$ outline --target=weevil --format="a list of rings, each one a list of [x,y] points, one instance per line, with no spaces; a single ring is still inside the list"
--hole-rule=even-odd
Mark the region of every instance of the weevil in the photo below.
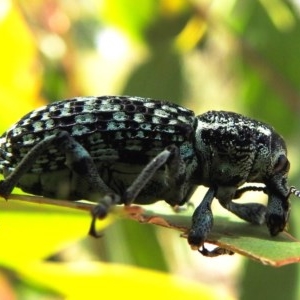
[[[162,199],[172,206],[179,206],[187,203],[198,186],[203,185],[209,189],[193,214],[191,225],[187,239],[192,248],[202,249],[203,255],[212,256],[223,251],[210,252],[203,247],[213,225],[212,201],[216,197],[222,206],[242,219],[254,224],[266,224],[271,235],[275,236],[284,229],[288,221],[290,208],[289,198],[292,193],[300,198],[300,191],[293,187],[288,187],[287,180],[289,165],[286,146],[282,137],[269,125],[233,112],[217,111],[210,111],[197,116],[191,110],[169,102],[138,97],[124,96],[104,96],[100,97],[81,97],[55,102],[30,112],[3,134],[0,140],[0,170],[5,179],[0,182],[0,195],[6,199],[15,187],[19,187],[26,192],[51,198],[73,200],[85,199],[98,203],[91,211],[92,218],[89,234],[97,237],[95,223],[98,218],[104,218],[115,204],[150,204]],[[245,191],[264,191],[268,196],[267,206],[257,203],[238,203],[231,200],[241,197]],[[262,183],[263,187],[250,186],[240,187],[245,183]]]

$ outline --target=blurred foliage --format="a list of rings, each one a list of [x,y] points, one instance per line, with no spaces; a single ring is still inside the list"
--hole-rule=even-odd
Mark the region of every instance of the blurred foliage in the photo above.
[[[197,0],[146,0],[139,2],[132,0],[33,0],[0,0],[0,32],[2,40],[0,51],[0,126],[1,132],[33,108],[54,100],[81,95],[126,94],[168,99],[185,105],[199,113],[209,109],[233,110],[271,123],[287,140],[291,163],[291,184],[300,186],[299,155],[300,60],[298,59],[300,47],[300,9],[298,1],[268,0],[221,1]],[[0,262],[5,267],[0,277],[0,299],[31,299],[40,290],[49,299],[59,299],[65,295],[74,298],[83,294],[90,299],[97,293],[136,297],[160,294],[161,298],[177,297],[235,298],[278,299],[296,299],[300,298],[299,267],[294,265],[275,270],[249,261],[243,263],[238,256],[208,260],[191,252],[177,234],[170,231],[118,220],[106,230],[105,238],[97,241],[87,238],[82,241],[89,224],[88,214],[43,207],[2,202],[1,207],[0,234],[1,245]],[[159,273],[142,271],[118,265],[94,262],[99,260],[139,266],[180,275],[185,286]],[[290,231],[300,237],[297,213],[300,204],[292,203]],[[184,275],[199,283],[198,287],[183,280]],[[25,237],[24,226],[29,226]],[[210,286],[209,291],[200,282]],[[19,280],[25,281],[20,289]],[[278,289],[273,289],[279,281]]]

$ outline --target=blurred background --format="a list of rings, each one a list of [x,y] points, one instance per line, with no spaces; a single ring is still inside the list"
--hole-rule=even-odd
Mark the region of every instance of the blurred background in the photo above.
[[[235,111],[271,124],[284,136],[288,146],[291,164],[290,183],[300,187],[299,149],[300,141],[300,2],[296,0],[246,0],[240,1],[194,0],[98,0],[0,0],[0,128],[2,132],[30,110],[50,102],[76,96],[122,94],[164,99],[186,106],[199,114],[211,109]],[[276,269],[245,259],[238,255],[210,259],[190,250],[185,240],[180,238],[178,232],[122,220],[111,220],[111,225],[105,229],[104,239],[96,240],[86,237],[90,215],[81,213],[31,205],[5,203],[1,199],[0,226],[0,299],[63,299],[65,295],[80,288],[65,279],[65,290],[59,288],[57,276],[65,270],[59,268],[59,262],[107,262],[95,268],[95,273],[105,275],[110,265],[131,266],[139,268],[129,268],[124,276],[129,278],[142,268],[157,271],[144,276],[144,283],[149,282],[161,272],[177,276],[190,283],[185,286],[192,291],[191,282],[204,289],[194,291],[194,296],[206,295],[207,299],[300,299],[299,266],[295,264]],[[300,238],[299,221],[300,205],[293,199],[289,232]],[[48,272],[36,272],[30,263],[39,260],[58,265],[51,281]],[[112,290],[119,286],[125,294],[133,289],[137,291],[140,283],[131,288],[122,286],[122,276],[120,281],[103,281],[104,285]],[[99,282],[85,293],[88,299],[105,288]],[[160,281],[165,286],[161,298],[167,298],[172,288],[167,281]],[[152,295],[145,286],[144,294]],[[196,203],[201,196],[197,193]]]

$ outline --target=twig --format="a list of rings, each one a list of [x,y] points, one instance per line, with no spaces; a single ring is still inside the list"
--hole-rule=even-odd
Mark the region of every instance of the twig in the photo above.
[[[84,200],[76,201],[65,200],[55,199],[45,197],[28,195],[11,194],[6,200],[14,200],[32,203],[52,205],[62,207],[66,207],[74,209],[82,210],[90,212],[91,210],[98,203]],[[118,214],[140,221],[143,219],[142,215],[144,211],[140,206],[134,205],[129,206],[120,206],[114,207],[112,211]]]
[[[15,200],[32,203],[45,204],[53,205],[62,207],[66,207],[88,211],[89,211],[97,204],[95,203],[86,201],[82,202],[78,201],[74,201],[60,200],[43,197],[26,195],[10,194],[12,195],[8,196],[7,200]]]

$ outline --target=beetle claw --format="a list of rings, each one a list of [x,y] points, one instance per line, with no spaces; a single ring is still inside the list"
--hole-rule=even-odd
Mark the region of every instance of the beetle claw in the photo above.
[[[212,250],[209,250],[202,245],[202,247],[197,251],[200,253],[204,256],[209,257],[216,257],[222,255],[233,255],[234,253],[234,252],[228,249],[223,248],[221,247],[217,247]]]
[[[97,217],[93,216],[90,227],[88,234],[93,237],[96,238],[98,238],[103,237],[103,233],[101,233],[97,232],[96,227],[96,223]]]

